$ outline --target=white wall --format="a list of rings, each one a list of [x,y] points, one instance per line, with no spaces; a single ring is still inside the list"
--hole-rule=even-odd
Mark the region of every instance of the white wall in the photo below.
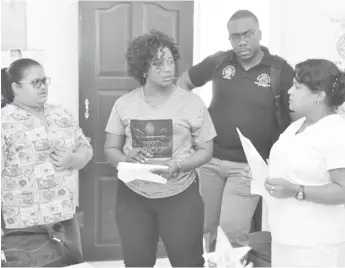
[[[44,58],[45,60],[44,67],[48,76],[52,79],[49,89],[49,101],[62,104],[78,119],[78,49],[78,2],[75,0],[27,0],[27,49],[40,49],[44,50]]]
[[[343,71],[345,71],[345,0],[270,0],[270,10],[273,11],[270,15],[272,21],[271,26],[270,39],[271,43],[270,47],[276,53],[282,56],[290,62],[293,66],[299,62],[311,58],[324,58],[332,61]],[[345,104],[338,110],[345,117]]]
[[[21,49],[26,49],[26,34],[25,36],[26,28],[26,11],[25,13],[26,5],[26,1],[1,0],[1,50],[14,48]]]
[[[44,52],[44,67],[47,76],[51,77],[52,81],[49,87],[49,102],[54,103],[61,104],[72,113],[77,120],[79,114],[78,95],[79,91],[78,52],[78,2],[75,0],[26,0],[27,4],[26,8],[27,24],[27,49],[42,49]],[[78,201],[79,191],[75,194]],[[75,177],[76,182],[78,185],[78,178]]]

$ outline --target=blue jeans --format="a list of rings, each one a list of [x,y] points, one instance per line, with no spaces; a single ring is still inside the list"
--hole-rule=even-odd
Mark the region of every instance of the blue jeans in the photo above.
[[[249,235],[252,219],[260,197],[257,195],[250,194],[250,180],[243,178],[242,173],[245,167],[249,167],[247,163],[240,163],[227,161],[214,158],[199,169],[199,173],[201,184],[201,193],[204,203],[205,210],[204,231],[204,237],[206,241],[206,246],[209,251],[213,251],[215,246],[218,224],[222,227],[232,245],[235,247],[245,246],[249,244]]]

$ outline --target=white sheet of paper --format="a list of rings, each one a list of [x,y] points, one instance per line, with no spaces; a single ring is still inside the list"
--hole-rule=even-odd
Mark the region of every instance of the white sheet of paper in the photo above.
[[[86,262],[83,262],[83,263],[72,265],[71,265],[67,267],[76,268],[92,268],[96,266],[92,266],[90,263]]]
[[[162,184],[166,184],[167,180],[164,178],[158,175],[151,172],[151,171],[155,170],[156,171],[162,170],[163,171],[168,169],[168,167],[167,166],[159,165],[139,164],[135,163],[128,163],[120,162],[117,167],[118,171],[118,178],[123,181],[123,182],[128,183],[135,180],[140,180],[153,182]]]
[[[268,166],[262,158],[252,143],[248,138],[244,137],[238,128],[236,128],[245,154],[252,173],[253,178],[251,182],[251,193],[260,195],[264,198],[271,201],[273,197],[267,192],[264,186],[265,181],[269,174]]]
[[[165,171],[163,170],[168,170],[168,166],[162,165],[144,164],[137,163],[119,162],[117,168],[119,170],[138,170],[142,171],[144,170],[149,171],[156,170],[160,170]]]
[[[217,265],[217,267],[243,267],[241,264],[241,260],[249,251],[252,248],[248,246],[243,247],[235,248],[234,249],[222,228],[218,225],[217,234],[217,239],[215,251],[210,253],[205,253],[205,245],[204,248],[204,254],[203,254],[205,261],[205,267],[209,267],[209,262]]]

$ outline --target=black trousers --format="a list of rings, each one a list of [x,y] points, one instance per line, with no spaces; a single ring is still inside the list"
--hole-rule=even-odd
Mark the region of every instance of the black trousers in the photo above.
[[[137,194],[128,188],[123,182],[119,181],[115,214],[116,221],[118,228],[124,256],[124,263],[126,267],[153,267],[156,262],[156,257],[158,241],[160,236],[165,246],[170,263],[174,267],[203,267],[204,263],[203,255],[203,237],[204,205],[199,190],[199,182],[197,178],[188,189],[181,193],[171,197],[156,199],[149,199]]]

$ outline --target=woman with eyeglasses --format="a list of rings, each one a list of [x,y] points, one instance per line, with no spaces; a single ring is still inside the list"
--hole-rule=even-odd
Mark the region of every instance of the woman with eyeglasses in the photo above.
[[[161,237],[172,267],[200,267],[204,266],[203,251],[203,230],[204,208],[202,199],[199,192],[199,179],[195,169],[209,161],[212,153],[213,139],[216,135],[213,124],[206,107],[202,101],[197,95],[177,87],[173,83],[180,57],[179,49],[171,37],[162,32],[154,30],[134,39],[128,47],[126,55],[129,73],[139,82],[141,86],[120,97],[115,103],[111,112],[106,129],[105,155],[109,163],[116,167],[119,162],[131,162],[166,165],[169,169],[159,174],[167,180],[167,184],[161,184],[137,180],[125,184],[121,181],[117,181],[117,190],[115,216],[124,256],[124,264],[128,267],[154,267],[156,262],[156,254],[159,237]]]
[[[93,151],[88,140],[70,113],[61,107],[47,104],[49,79],[45,74],[43,67],[36,61],[24,58],[13,62],[7,69],[2,69],[1,84],[2,96],[6,103],[1,112],[2,172],[1,176],[2,184],[1,190],[2,200],[2,226],[5,236],[14,230],[32,231],[36,233],[39,228],[49,228],[58,226],[64,230],[69,243],[81,253],[80,233],[75,214],[76,210],[76,172],[88,163],[93,155]],[[27,263],[19,261],[20,266],[41,266],[28,259]],[[6,247],[6,240],[1,243]]]

